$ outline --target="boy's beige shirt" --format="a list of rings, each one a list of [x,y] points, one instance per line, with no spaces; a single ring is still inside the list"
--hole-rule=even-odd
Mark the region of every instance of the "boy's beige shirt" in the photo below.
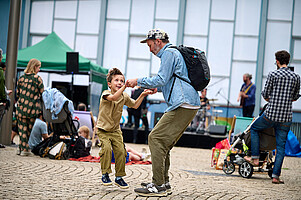
[[[119,99],[116,101],[108,101],[102,97],[108,95],[112,94],[110,90],[105,90],[102,94],[100,101],[98,119],[96,127],[102,129],[106,131],[114,131],[118,129],[120,129],[120,120],[122,116],[123,106],[125,105],[129,107],[133,107],[135,104],[135,100],[131,98],[130,97],[126,92],[123,92]]]

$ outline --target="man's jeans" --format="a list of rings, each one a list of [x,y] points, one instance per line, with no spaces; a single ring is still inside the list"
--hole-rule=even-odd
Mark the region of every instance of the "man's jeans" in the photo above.
[[[279,177],[281,173],[281,169],[283,162],[283,161],[285,154],[285,146],[287,138],[288,133],[292,122],[275,122],[270,120],[263,114],[252,124],[251,129],[251,150],[252,158],[254,159],[258,159],[259,157],[260,138],[258,133],[261,130],[272,127],[274,127],[275,131],[276,141],[276,156],[274,164],[273,172],[272,176],[273,178],[277,178]]]

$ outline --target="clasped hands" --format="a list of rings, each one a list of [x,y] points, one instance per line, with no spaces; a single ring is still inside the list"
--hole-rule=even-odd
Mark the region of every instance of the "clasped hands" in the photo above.
[[[136,86],[137,86],[137,80],[139,79],[135,78],[137,79],[128,79],[125,84],[127,88],[128,87],[132,87],[132,88]],[[153,94],[157,93],[157,88],[153,88],[151,89],[147,89],[143,91],[146,92],[149,94]]]

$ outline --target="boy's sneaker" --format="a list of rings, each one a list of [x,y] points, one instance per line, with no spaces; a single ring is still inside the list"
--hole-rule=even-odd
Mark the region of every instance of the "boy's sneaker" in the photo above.
[[[122,178],[118,179],[116,177],[115,182],[115,184],[119,187],[123,189],[125,189],[129,188],[129,186]]]
[[[134,190],[138,195],[146,197],[154,197],[152,196],[159,197],[165,197],[167,196],[167,192],[166,189],[165,184],[159,186],[153,183],[148,183],[146,187],[134,189]]]
[[[103,175],[101,179],[102,184],[105,186],[112,185],[112,181],[110,179],[108,174],[107,173]]]
[[[167,194],[170,195],[172,194],[171,187],[170,183],[168,182],[163,185],[165,185]],[[143,187],[147,187],[148,183],[149,184],[151,183],[142,182],[141,185]]]

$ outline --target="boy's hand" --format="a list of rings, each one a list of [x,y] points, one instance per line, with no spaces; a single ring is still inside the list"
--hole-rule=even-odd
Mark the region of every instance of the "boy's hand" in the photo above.
[[[157,88],[154,88],[150,89],[145,89],[143,93],[147,94],[145,95],[153,94],[157,93]]]

